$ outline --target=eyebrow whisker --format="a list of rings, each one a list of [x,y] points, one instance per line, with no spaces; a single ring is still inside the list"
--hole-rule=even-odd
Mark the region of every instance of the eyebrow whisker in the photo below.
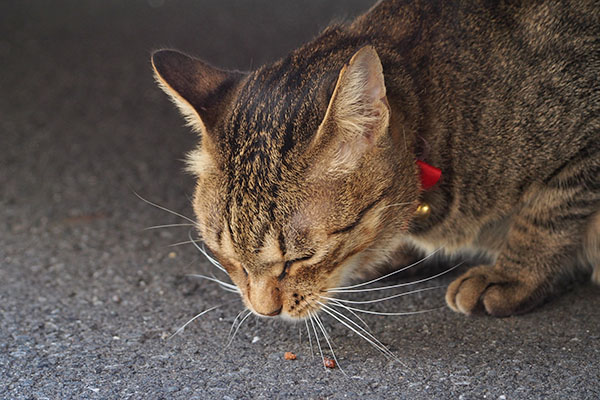
[[[157,204],[144,198],[140,195],[137,192],[133,191],[134,195],[144,202],[152,206],[172,214],[188,221],[194,226],[197,226],[197,222],[192,219],[181,214],[171,210],[163,206]]]
[[[194,226],[193,224],[187,223],[181,223],[179,224],[168,224],[151,226],[143,229],[146,230],[151,230],[164,228],[177,227],[183,227]]]

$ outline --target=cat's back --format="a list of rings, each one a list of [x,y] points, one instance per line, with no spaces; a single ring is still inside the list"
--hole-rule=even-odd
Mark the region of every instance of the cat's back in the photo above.
[[[524,179],[534,179],[522,173],[526,164],[533,170],[548,175],[563,162],[600,137],[600,87],[598,77],[600,69],[600,6],[597,1],[494,1],[476,0],[465,2],[392,0],[380,2],[349,27],[356,36],[367,35],[375,41],[383,63],[389,96],[401,98],[409,91],[413,90],[415,98],[411,113],[418,116],[418,132],[432,147],[453,145],[456,159],[488,160],[490,171],[506,176],[522,174]],[[448,170],[464,167],[444,164],[448,161],[440,158],[432,160]],[[395,77],[405,72],[410,75],[411,88]],[[504,149],[504,152],[491,154],[494,149]]]
[[[600,3],[595,0],[571,1],[560,0],[542,1],[500,1],[478,0],[452,2],[433,0],[390,0],[379,2],[350,25],[349,32],[356,37],[366,37],[384,49],[384,53],[394,49],[396,54],[384,56],[388,60],[382,60],[390,68],[394,68],[393,62],[407,62],[426,68],[428,63],[456,62],[476,66],[485,64],[490,61],[511,63],[538,69],[544,66],[536,63],[555,63],[577,65],[579,73],[586,71],[594,72],[594,79],[600,65]],[[506,73],[513,73],[506,64]]]
[[[597,1],[414,1],[394,0],[380,2],[348,28],[356,37],[367,36],[373,39],[382,61],[390,103],[397,103],[396,111],[413,127],[417,138],[416,154],[444,170],[444,178],[439,187],[438,196],[427,199],[435,209],[448,210],[448,216],[437,231],[440,241],[453,226],[466,225],[465,214],[477,222],[492,210],[496,216],[508,212],[534,182],[549,182],[566,169],[578,164],[577,170],[597,170],[600,158],[600,6]],[[436,218],[431,218],[421,229],[425,230]]]
[[[365,34],[372,35],[402,38],[409,32],[423,39],[433,34],[443,38],[443,32],[457,40],[463,40],[479,36],[489,36],[502,31],[508,31],[514,36],[526,35],[537,42],[557,41],[571,36],[583,39],[577,46],[589,39],[591,44],[599,44],[593,34],[600,32],[600,5],[597,0],[532,0],[528,1],[512,0],[475,0],[451,2],[440,0],[381,0],[351,24],[351,30]]]

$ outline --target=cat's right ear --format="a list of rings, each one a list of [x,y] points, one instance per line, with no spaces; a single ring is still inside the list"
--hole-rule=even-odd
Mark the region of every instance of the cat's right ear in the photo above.
[[[227,105],[227,99],[229,94],[243,75],[242,73],[225,71],[214,67],[204,62],[174,50],[160,50],[153,53],[151,59],[157,83],[170,97],[181,112],[192,129],[204,135],[208,134],[218,119],[221,112]]]
[[[389,105],[387,101],[382,64],[376,51],[373,47],[368,45],[358,50],[340,72],[324,118],[312,140],[311,148],[317,148],[327,146],[333,151],[326,154],[324,160],[331,172],[338,172],[351,171],[357,166],[363,155],[375,147],[378,139],[388,131],[390,112]]]

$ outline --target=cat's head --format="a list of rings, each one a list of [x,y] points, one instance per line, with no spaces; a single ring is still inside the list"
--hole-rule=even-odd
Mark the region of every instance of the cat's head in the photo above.
[[[413,158],[403,151],[406,147],[402,133],[394,124],[395,113],[387,101],[382,66],[374,48],[366,45],[335,67],[326,60],[307,60],[296,54],[251,73],[227,72],[175,51],[167,50],[154,52],[152,61],[158,83],[179,108],[192,128],[201,135],[200,145],[188,156],[188,169],[197,179],[193,205],[202,239],[224,267],[240,290],[245,303],[255,313],[267,316],[280,315],[294,319],[306,317],[330,296],[327,292],[383,262],[396,248],[410,221],[418,201],[418,175]]]

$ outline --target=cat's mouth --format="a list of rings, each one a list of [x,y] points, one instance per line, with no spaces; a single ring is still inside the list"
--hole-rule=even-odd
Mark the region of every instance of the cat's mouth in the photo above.
[[[320,296],[313,293],[308,294],[297,294],[297,296],[292,296],[292,300],[288,306],[285,314],[284,315],[294,320],[305,319],[310,317],[310,315],[315,313],[319,311],[320,307],[318,303]]]
[[[259,312],[250,301],[246,298],[246,304],[249,310],[262,317],[275,318],[279,317],[286,320],[295,321],[307,319],[319,312],[321,308],[321,304],[325,302],[322,296],[314,293],[306,293],[294,292],[277,310],[270,313]]]

